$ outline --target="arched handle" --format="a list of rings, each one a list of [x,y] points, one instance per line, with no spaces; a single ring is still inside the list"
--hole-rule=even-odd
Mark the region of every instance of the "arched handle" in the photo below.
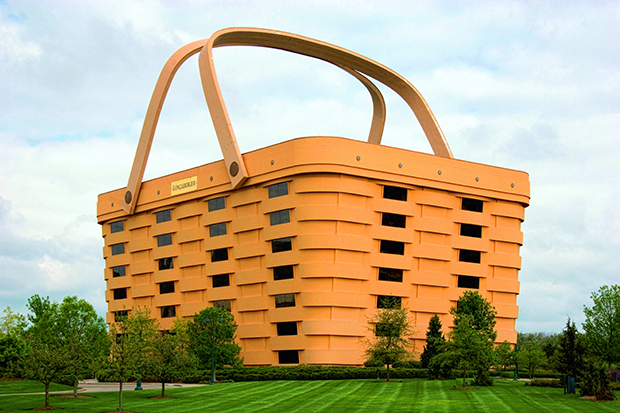
[[[247,170],[240,152],[216,76],[212,51],[214,47],[241,45],[269,47],[312,57],[335,64],[352,74],[366,86],[373,98],[374,114],[369,140],[379,144],[385,118],[385,104],[379,91],[362,73],[381,82],[399,94],[411,108],[419,121],[435,154],[449,158],[453,157],[446,140],[432,112],[419,92],[403,77],[386,67],[372,60],[343,48],[313,39],[293,34],[264,29],[246,28],[231,28],[217,31],[206,42],[202,41],[194,42],[180,49],[168,60],[159,78],[149,105],[132,170],[123,202],[123,209],[131,214],[135,209],[142,179],[155,129],[164,99],[172,79],[179,66],[192,55],[200,51],[199,65],[203,89],[233,188],[239,187],[248,177]]]

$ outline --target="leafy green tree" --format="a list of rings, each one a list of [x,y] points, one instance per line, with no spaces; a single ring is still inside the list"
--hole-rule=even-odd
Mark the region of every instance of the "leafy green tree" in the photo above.
[[[64,342],[64,346],[69,356],[69,362],[65,374],[72,379],[74,386],[74,397],[77,397],[77,386],[79,381],[91,374],[93,363],[108,351],[107,330],[104,320],[98,316],[91,304],[86,301],[75,296],[64,297],[58,308],[58,326],[61,338]]]
[[[378,309],[376,313],[369,319],[369,323],[373,325],[374,338],[365,340],[366,349],[365,354],[367,359],[372,359],[381,361],[387,368],[387,381],[389,381],[389,369],[391,365],[399,361],[405,360],[411,357],[411,346],[409,338],[415,333],[408,319],[408,308],[400,308],[400,301],[393,300],[387,302],[386,308]]]
[[[495,353],[495,357],[494,357],[496,369],[503,374],[505,372],[514,365],[514,357],[512,346],[507,340],[505,340],[494,349]]]
[[[27,318],[33,323],[26,333],[26,339],[28,346],[28,351],[24,360],[24,371],[26,378],[39,381],[45,385],[45,407],[49,407],[49,383],[62,380],[66,375],[67,367],[70,361],[65,340],[61,337],[58,319],[58,304],[50,302],[48,298],[43,299],[37,295],[29,298],[27,306],[32,313]]]
[[[442,332],[442,325],[439,317],[435,314],[430,320],[426,335],[426,343],[421,358],[421,362],[422,368],[426,368],[429,369],[429,378],[437,378],[440,374],[439,370],[431,367],[431,361],[436,355],[440,353],[442,347],[445,342],[445,338]]]
[[[10,305],[3,310],[3,315],[0,319],[0,338],[9,335],[23,335],[25,329],[27,325],[26,318],[21,314],[12,312]]]
[[[537,368],[538,368],[546,363],[546,358],[545,354],[542,350],[536,343],[530,343],[524,346],[520,352],[518,352],[517,356],[522,366],[525,366],[529,374],[529,378],[532,379]]]
[[[598,400],[615,400],[614,389],[612,388],[610,379],[606,368],[601,362],[592,357],[589,357],[586,363],[581,383],[580,390],[580,396],[594,396]]]
[[[186,330],[188,325],[178,318],[175,322],[175,327],[168,333],[156,338],[152,344],[150,356],[148,362],[148,371],[152,375],[161,383],[162,387],[161,398],[165,397],[165,384],[174,381],[180,380],[188,373],[196,369],[197,365],[197,358],[188,350],[189,340]]]
[[[140,377],[141,373],[146,371],[146,361],[153,341],[157,334],[158,326],[155,319],[151,319],[149,308],[131,308],[127,316],[119,316],[116,322],[110,325],[108,340],[110,348],[110,355],[104,359],[101,368],[114,380],[119,381],[119,411],[123,411],[122,404],[122,384],[130,378]]]
[[[212,346],[215,350],[214,354],[216,368],[226,365],[239,365],[243,362],[239,357],[241,348],[235,341],[237,326],[233,315],[228,311],[214,307],[209,307],[194,315],[193,319],[189,324],[187,330],[189,338],[189,351],[199,359],[199,368],[205,370],[211,370],[211,364]]]
[[[602,362],[606,363],[608,368],[615,363],[620,363],[620,285],[605,286],[600,287],[598,292],[592,293],[591,298],[594,304],[591,308],[584,306],[584,311],[586,319],[583,325],[589,348],[593,355],[600,359]]]
[[[28,350],[26,342],[21,336],[13,334],[9,334],[0,337],[0,378],[8,378],[21,377],[23,366],[23,362]]]

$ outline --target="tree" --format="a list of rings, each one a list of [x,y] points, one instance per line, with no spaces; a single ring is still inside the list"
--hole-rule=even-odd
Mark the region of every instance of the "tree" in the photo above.
[[[23,362],[28,350],[26,342],[22,337],[14,334],[10,334],[0,337],[0,378],[6,378],[21,377],[21,373]]]
[[[64,377],[69,361],[69,357],[66,347],[66,342],[61,338],[58,320],[58,304],[50,302],[49,298],[43,299],[36,294],[28,300],[27,306],[33,314],[27,317],[33,324],[26,333],[26,339],[28,346],[28,351],[24,360],[24,370],[26,378],[42,382],[45,387],[45,407],[49,407],[49,386],[51,382],[60,380]]]
[[[532,379],[536,369],[546,363],[546,358],[545,354],[542,350],[537,344],[533,343],[527,343],[517,355],[519,362],[526,367],[529,374],[529,378]]]
[[[610,379],[607,370],[603,364],[591,356],[586,364],[581,382],[580,391],[580,396],[594,396],[598,400],[615,400],[614,390],[611,385]]]
[[[421,358],[421,362],[422,368],[427,368],[429,371],[429,377],[434,378],[438,377],[440,373],[437,368],[432,368],[431,363],[432,359],[438,354],[440,353],[442,347],[445,342],[445,338],[442,332],[442,325],[439,317],[435,314],[430,320],[428,329],[426,333],[426,343]]]
[[[61,337],[65,342],[64,346],[69,356],[69,361],[66,371],[67,376],[72,379],[74,386],[74,397],[77,397],[77,389],[78,381],[86,377],[91,370],[93,363],[109,349],[105,321],[98,316],[91,304],[74,296],[64,298],[58,309],[58,325]]]
[[[119,411],[123,411],[122,404],[122,383],[130,378],[137,377],[146,370],[145,362],[153,340],[156,336],[158,327],[156,321],[150,318],[150,309],[141,307],[131,309],[128,316],[119,316],[116,323],[110,325],[108,337],[110,348],[110,355],[104,359],[103,370],[108,373],[112,379],[119,381]]]
[[[238,365],[243,362],[239,357],[241,348],[235,341],[237,326],[233,315],[228,311],[214,307],[209,307],[194,315],[193,319],[189,324],[187,330],[189,338],[189,351],[199,359],[199,368],[205,370],[211,370],[211,362],[212,348],[215,349],[214,356],[215,366],[220,367],[227,365]]]
[[[515,355],[513,354],[512,345],[506,340],[505,340],[494,349],[495,353],[495,357],[494,357],[496,369],[502,373],[506,371],[514,365],[514,359]]]
[[[398,361],[405,360],[411,356],[409,349],[411,345],[408,338],[415,333],[408,319],[408,308],[400,308],[400,301],[392,300],[388,300],[386,308],[378,309],[376,313],[369,319],[369,323],[374,326],[370,330],[374,332],[374,338],[366,340],[365,344],[366,348],[365,354],[367,359],[372,359],[381,361],[387,368],[387,381],[389,381],[389,369],[391,365]]]
[[[591,308],[584,306],[584,311],[586,319],[583,325],[589,348],[594,356],[606,363],[608,368],[615,363],[620,363],[620,285],[601,286],[599,291],[592,293],[591,298],[594,304]]]
[[[455,325],[460,322],[460,318],[466,315],[471,317],[471,326],[477,331],[484,335],[493,343],[497,337],[497,333],[495,330],[496,320],[495,322],[496,311],[489,301],[483,298],[477,291],[467,290],[463,294],[459,299],[456,306],[451,308],[451,314],[453,315]]]
[[[554,355],[554,364],[557,371],[563,374],[577,378],[579,372],[583,370],[584,364],[584,357],[587,352],[587,348],[584,337],[578,331],[573,320],[568,318],[566,326],[560,336],[558,346]]]
[[[0,338],[9,335],[23,335],[25,329],[27,325],[26,318],[22,314],[14,313],[8,305],[3,311],[3,315],[0,319]]]
[[[148,371],[152,375],[161,383],[162,387],[161,398],[165,397],[165,384],[182,379],[185,374],[195,369],[197,365],[197,360],[195,356],[188,351],[189,339],[187,332],[187,323],[180,319],[176,319],[174,328],[170,332],[155,339],[152,344],[151,352],[148,363]]]

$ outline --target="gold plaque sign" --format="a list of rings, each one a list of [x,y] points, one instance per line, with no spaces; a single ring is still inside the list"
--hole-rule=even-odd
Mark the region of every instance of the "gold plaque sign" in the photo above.
[[[182,194],[194,191],[197,189],[197,176],[193,176],[191,177],[171,182],[171,196],[179,195]]]

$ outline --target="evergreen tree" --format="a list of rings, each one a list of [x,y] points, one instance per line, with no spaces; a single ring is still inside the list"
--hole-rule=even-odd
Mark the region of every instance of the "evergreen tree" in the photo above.
[[[558,346],[554,355],[555,363],[555,369],[559,372],[576,378],[584,366],[584,356],[587,351],[584,338],[578,331],[573,320],[568,318],[566,326],[560,336]]]
[[[421,362],[422,368],[426,368],[429,369],[429,378],[437,378],[440,373],[437,368],[431,368],[431,361],[436,355],[440,353],[442,347],[445,342],[445,338],[442,332],[442,325],[439,317],[436,314],[431,317],[426,334],[426,344],[424,347],[421,357]]]

